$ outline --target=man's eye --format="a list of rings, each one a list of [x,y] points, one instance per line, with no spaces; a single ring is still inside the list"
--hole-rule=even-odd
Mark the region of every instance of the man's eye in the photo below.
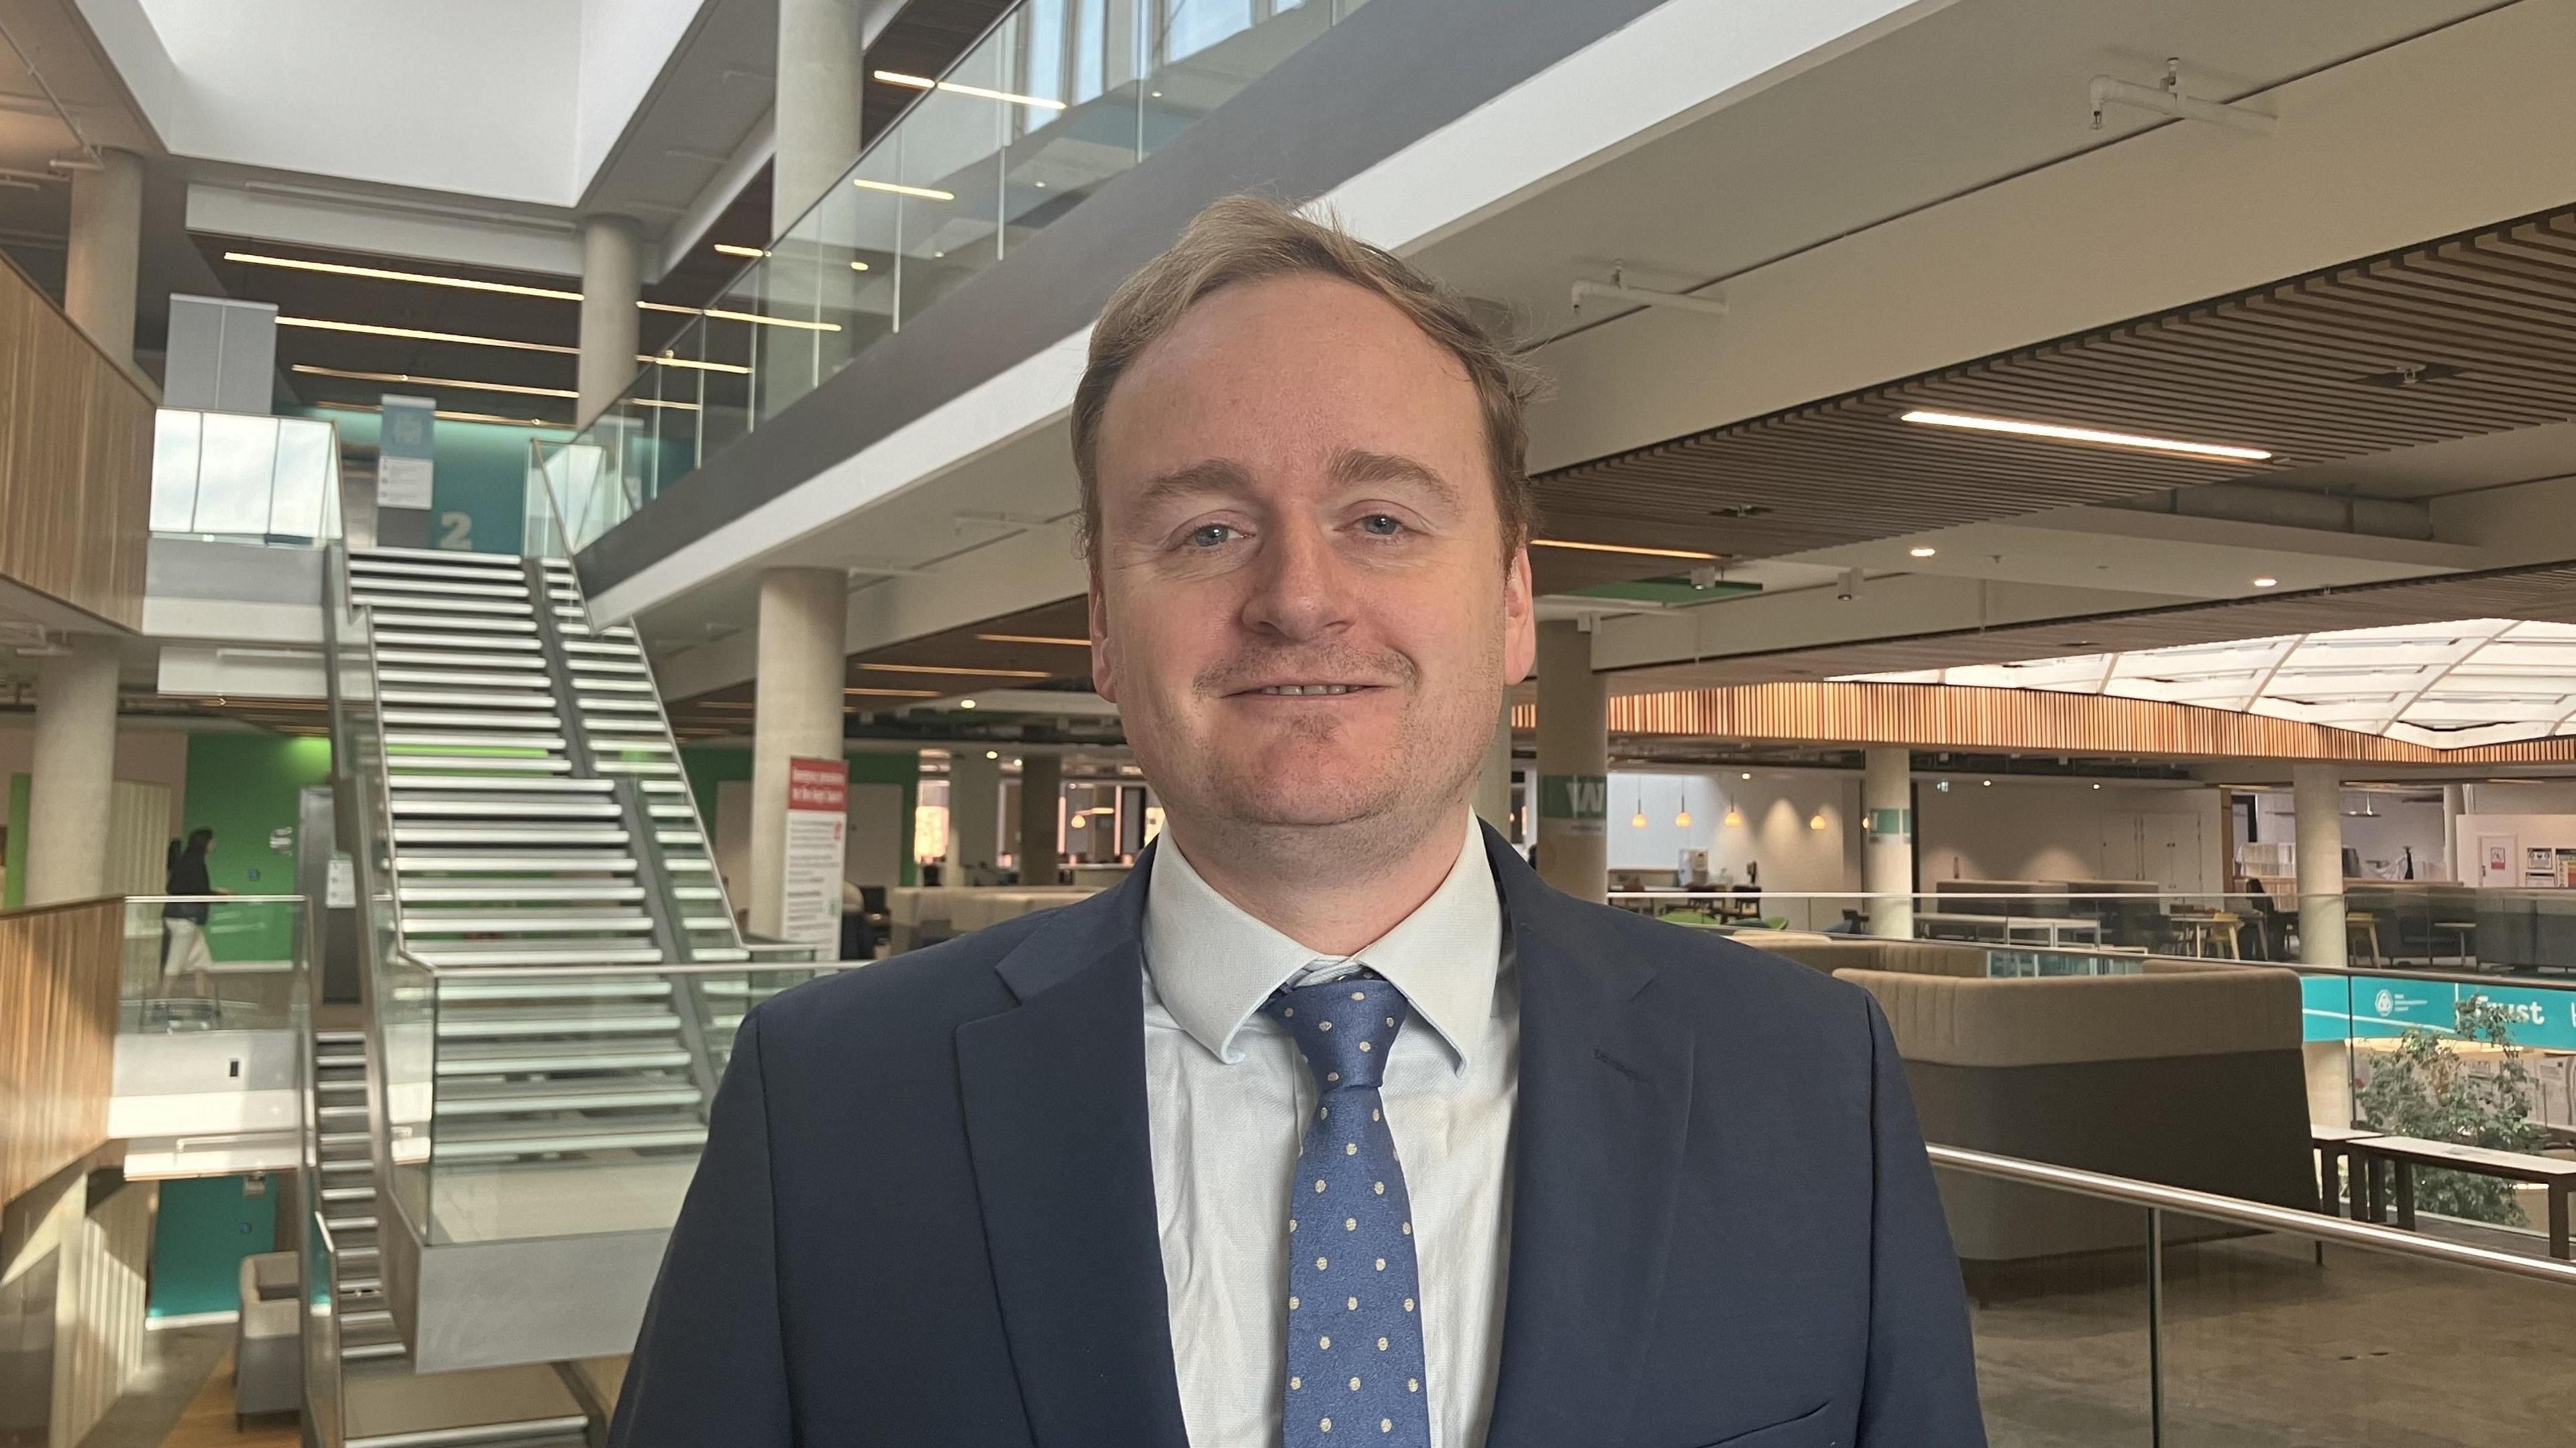
[[[1222,545],[1236,533],[1228,524],[1209,524],[1194,530],[1188,535],[1188,542],[1192,547],[1211,548]]]
[[[1360,528],[1372,536],[1383,537],[1393,537],[1404,531],[1405,525],[1391,515],[1374,514],[1360,520]]]

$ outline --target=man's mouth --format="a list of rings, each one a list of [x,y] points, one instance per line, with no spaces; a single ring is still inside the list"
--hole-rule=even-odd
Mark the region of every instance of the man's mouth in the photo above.
[[[1249,692],[1258,695],[1279,697],[1346,694],[1374,687],[1370,685],[1341,683],[1311,683],[1307,684],[1282,684],[1263,687]]]

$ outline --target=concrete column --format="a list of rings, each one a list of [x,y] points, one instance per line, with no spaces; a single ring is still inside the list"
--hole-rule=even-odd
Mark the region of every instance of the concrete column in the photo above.
[[[40,667],[33,735],[25,899],[28,906],[93,897],[106,892],[110,816],[113,791],[119,656],[113,642],[102,639],[74,639],[69,653],[45,658]]]
[[[983,749],[961,746],[951,753],[949,781],[949,805],[952,834],[951,849],[942,878],[945,885],[965,885],[977,877],[973,872],[993,870],[999,854],[998,821],[1002,777],[999,759],[989,759]]]
[[[1608,754],[1606,681],[1591,669],[1591,637],[1575,620],[1545,621],[1538,628],[1538,688],[1537,757],[1540,791],[1537,843],[1539,870],[1544,882],[1584,900],[1603,901],[1607,892],[1606,830]]]
[[[584,217],[580,224],[583,265],[577,373],[576,425],[587,425],[633,381],[639,370],[639,302],[645,243],[638,223],[624,216],[602,214]]]
[[[136,319],[143,178],[140,160],[128,151],[100,150],[101,168],[72,172],[64,308],[72,320],[120,365],[132,367]]]
[[[779,0],[772,215],[772,236],[782,235],[855,161],[861,149],[863,56],[870,5],[864,0]]]
[[[839,569],[778,568],[761,575],[759,600],[751,851],[748,910],[751,931],[770,937],[778,933],[781,914],[787,781],[791,758],[844,758],[843,721],[847,576]]]
[[[1507,839],[1511,838],[1511,815],[1512,737],[1510,723],[1510,703],[1507,695],[1479,775],[1473,806],[1475,814]]]
[[[1913,938],[1914,832],[1911,805],[1910,751],[1903,747],[1876,747],[1866,750],[1862,798],[1863,826],[1863,885],[1868,894],[1869,934],[1879,937],[1906,939]]]
[[[2293,772],[2297,878],[2302,963],[2339,967],[2347,963],[2346,904],[2343,895],[2341,781],[2332,765],[2298,765]]]
[[[2461,837],[2460,826],[2462,818],[2467,812],[2465,784],[2445,784],[2442,788],[2442,804],[2444,815],[2444,872],[2450,879],[2474,885],[2478,878],[2476,862],[2466,857],[2473,845]]]
[[[1055,883],[1059,861],[1058,841],[1061,816],[1062,779],[1061,756],[1032,754],[1023,757],[1017,842],[1015,852],[1022,885],[1047,885]]]

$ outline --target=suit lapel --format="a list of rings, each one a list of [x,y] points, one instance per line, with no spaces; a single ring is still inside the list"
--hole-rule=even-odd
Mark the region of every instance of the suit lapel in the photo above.
[[[1127,885],[1054,914],[995,967],[1021,1001],[1015,1009],[959,1027],[956,1038],[968,1143],[1010,1351],[1038,1448],[1185,1448],[1158,1236],[1144,1083],[1140,924],[1149,866],[1141,859]]]
[[[1634,1397],[1672,1234],[1691,1094],[1691,1037],[1645,993],[1654,967],[1584,945],[1580,906],[1545,887],[1519,858],[1489,835],[1489,849],[1509,917],[1522,1014],[1512,1224],[1505,1321],[1489,1448],[1520,1448],[1616,1438]]]

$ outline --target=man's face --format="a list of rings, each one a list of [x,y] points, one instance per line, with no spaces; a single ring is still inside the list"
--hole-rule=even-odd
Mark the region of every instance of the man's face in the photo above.
[[[1504,690],[1529,672],[1534,642],[1526,551],[1505,552],[1477,397],[1463,367],[1389,303],[1345,282],[1303,275],[1236,285],[1207,298],[1132,362],[1107,401],[1095,453],[1101,508],[1090,609],[1096,687],[1120,706],[1128,739],[1185,836],[1194,827],[1425,827],[1459,804],[1491,740]]]

